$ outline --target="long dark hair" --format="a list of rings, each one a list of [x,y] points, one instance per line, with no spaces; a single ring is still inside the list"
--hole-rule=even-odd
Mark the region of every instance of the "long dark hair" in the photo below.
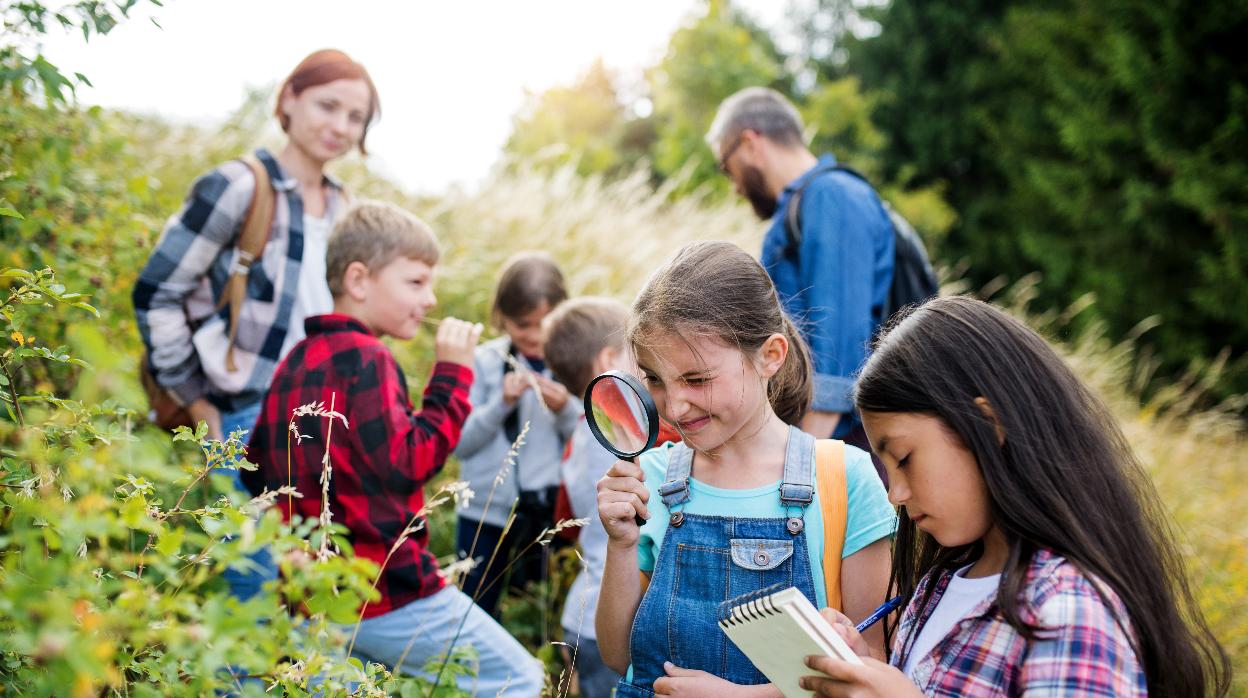
[[[658,332],[687,333],[709,335],[751,356],[774,334],[784,334],[790,346],[784,365],[768,382],[768,400],[777,416],[787,424],[797,424],[808,410],[813,395],[812,368],[808,348],[794,324],[784,312],[773,283],[761,265],[737,245],[721,241],[702,241],[688,244],[652,276],[634,302],[626,336],[634,351]]]
[[[1145,672],[1150,694],[1162,696],[1198,696],[1211,687],[1220,696],[1229,690],[1230,662],[1207,626],[1194,599],[1168,519],[1153,487],[1108,408],[1077,378],[1046,340],[1021,322],[986,303],[962,296],[932,300],[897,322],[880,339],[856,382],[855,401],[860,411],[923,414],[938,417],[976,458],[989,492],[993,519],[1008,540],[1009,552],[996,600],[1003,618],[1028,640],[1040,629],[1022,618],[1020,599],[1031,557],[1041,548],[1051,549],[1120,598],[1133,631],[1136,655]],[[922,575],[967,565],[981,554],[980,543],[946,549],[916,527],[903,510],[895,543],[889,593],[911,598]],[[977,407],[975,399],[982,396],[990,403],[996,422]],[[934,585],[929,585],[921,604],[928,605]],[[896,619],[886,630],[890,637],[896,630]],[[1003,446],[997,431],[998,422],[1005,435]]]

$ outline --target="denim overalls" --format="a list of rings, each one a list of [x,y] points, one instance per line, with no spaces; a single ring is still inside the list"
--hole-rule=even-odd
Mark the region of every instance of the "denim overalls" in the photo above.
[[[631,635],[632,681],[620,680],[616,697],[653,696],[653,681],[664,676],[663,662],[670,661],[679,667],[705,671],[737,684],[762,684],[768,681],[717,626],[719,604],[734,597],[775,584],[795,586],[815,604],[816,598],[803,521],[804,510],[813,500],[814,438],[794,427],[790,428],[780,497],[788,516],[784,518],[741,518],[684,514],[681,510],[690,497],[689,482],[694,451],[680,443],[671,452],[665,480],[659,491],[671,515],[650,582],[635,617]]]

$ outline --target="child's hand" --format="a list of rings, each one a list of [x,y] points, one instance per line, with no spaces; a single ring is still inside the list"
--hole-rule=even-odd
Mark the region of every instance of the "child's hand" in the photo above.
[[[869,645],[858,632],[853,621],[842,613],[832,608],[824,608],[820,612],[824,619],[828,621],[836,632],[844,639],[847,645],[860,657],[870,657]]]
[[[474,352],[483,329],[482,325],[478,323],[472,323],[450,317],[446,317],[441,320],[435,339],[435,357],[437,361],[453,363],[471,367],[474,359]]]
[[[548,408],[554,412],[561,412],[567,404],[571,396],[569,392],[562,384],[558,382],[539,375],[537,379],[542,399]]]
[[[634,518],[639,515],[648,521],[649,515],[646,504],[650,495],[644,484],[644,474],[637,464],[627,461],[617,461],[598,483],[598,511],[611,543],[626,546],[635,546],[639,540],[640,528]]]
[[[528,380],[526,376],[518,371],[513,371],[504,374],[503,381],[503,400],[508,406],[515,405],[523,393],[532,387],[532,383]]]
[[[821,656],[806,657],[806,665],[820,673],[801,677],[800,684],[803,688],[814,691],[815,695],[842,698],[918,698],[923,695],[916,685],[904,674],[896,668],[870,657],[863,657],[863,665],[855,665],[834,658]]]
[[[676,698],[684,696],[694,697],[715,696],[722,698],[738,698],[784,696],[771,684],[751,686],[737,685],[707,672],[681,668],[669,662],[664,663],[665,676],[657,679],[654,683],[655,695]]]

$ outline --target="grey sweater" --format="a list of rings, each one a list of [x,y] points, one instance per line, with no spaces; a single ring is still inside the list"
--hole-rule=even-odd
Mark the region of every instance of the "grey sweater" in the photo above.
[[[502,527],[520,490],[537,490],[558,485],[560,464],[565,444],[575,430],[582,410],[581,402],[574,395],[560,412],[553,414],[539,406],[539,395],[532,389],[525,391],[514,406],[504,404],[502,387],[505,360],[509,347],[509,339],[504,336],[481,345],[476,352],[474,362],[474,380],[469,396],[473,409],[464,426],[455,454],[461,465],[460,479],[467,481],[475,495],[459,513],[462,517]],[[514,465],[508,467],[496,488],[493,483],[503,470],[511,444],[504,432],[504,421],[513,408],[519,411],[519,426],[529,423],[529,429]],[[493,486],[494,493],[487,510],[486,504]],[[517,471],[520,481],[517,487]]]

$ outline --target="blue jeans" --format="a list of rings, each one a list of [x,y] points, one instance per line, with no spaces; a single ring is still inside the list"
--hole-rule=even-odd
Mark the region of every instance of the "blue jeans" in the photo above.
[[[456,646],[471,646],[476,649],[478,666],[477,677],[463,677],[458,687],[478,696],[513,696],[517,698],[531,698],[541,694],[545,674],[542,665],[501,626],[454,586],[447,586],[439,592],[384,614],[361,621],[352,654],[363,661],[377,662],[405,674],[435,679],[424,666],[431,660],[446,653],[454,640]],[[452,680],[449,670],[441,676],[443,685]],[[352,626],[342,626],[343,632],[350,636]],[[403,659],[402,667],[395,667],[401,655]]]
[[[223,576],[230,590],[230,594],[241,602],[249,600],[261,591],[264,583],[277,579],[277,567],[268,549],[262,548],[247,555],[246,559],[226,569]],[[242,437],[245,443],[259,415],[261,404],[257,403],[251,406],[232,412],[222,413],[222,433],[226,438],[233,430],[244,429],[249,432]],[[240,480],[240,471],[223,469],[217,476],[228,479],[236,489],[250,496]]]
[[[621,676],[605,664],[596,641],[582,637],[577,641],[575,656],[575,668],[578,678],[579,697],[584,698],[610,698]],[[565,629],[565,637],[570,642],[576,638],[576,634]]]

